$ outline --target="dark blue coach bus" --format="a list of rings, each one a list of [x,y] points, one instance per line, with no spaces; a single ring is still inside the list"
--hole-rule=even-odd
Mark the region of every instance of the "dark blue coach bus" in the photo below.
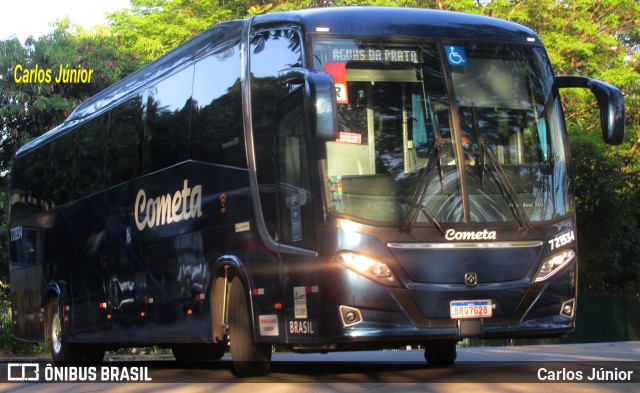
[[[267,374],[274,344],[300,353],[385,348],[422,343],[428,363],[451,364],[456,358],[456,342],[466,337],[545,337],[562,335],[574,329],[577,291],[576,220],[569,149],[558,88],[590,88],[599,102],[604,142],[619,145],[624,133],[624,105],[619,89],[585,77],[555,77],[539,36],[523,26],[485,17],[417,9],[353,7],[276,13],[218,24],[83,103],[60,126],[20,148],[13,163],[10,220],[10,262],[15,336],[23,341],[50,341],[54,361],[98,361],[112,348],[155,344],[172,349],[177,360],[216,360],[229,348],[237,376]]]

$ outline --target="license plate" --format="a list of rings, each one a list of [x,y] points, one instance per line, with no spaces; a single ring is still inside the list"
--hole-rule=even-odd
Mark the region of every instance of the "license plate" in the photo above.
[[[450,306],[450,317],[453,319],[482,318],[488,318],[492,316],[492,305],[491,300],[478,300],[468,301],[451,301]]]

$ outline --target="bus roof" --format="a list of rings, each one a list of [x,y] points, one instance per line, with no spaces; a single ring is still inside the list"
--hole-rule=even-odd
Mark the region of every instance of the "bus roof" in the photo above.
[[[396,7],[330,7],[266,14],[255,17],[253,24],[272,24],[287,21],[303,24],[309,33],[321,31],[327,34],[358,36],[403,37],[416,37],[443,40],[476,40],[512,43],[531,43],[527,38],[534,38],[538,44],[540,38],[531,30],[518,24],[495,18],[449,11]]]
[[[18,151],[17,156],[24,154],[42,144],[53,139],[74,127],[83,120],[111,107],[118,99],[126,97],[148,83],[170,72],[206,52],[222,45],[240,42],[243,25],[250,22],[254,27],[269,26],[286,23],[301,25],[307,33],[320,32],[331,35],[361,36],[387,38],[392,37],[415,37],[439,40],[455,40],[500,42],[519,44],[540,44],[539,38],[532,30],[514,23],[494,18],[448,11],[395,7],[333,7],[264,14],[245,20],[237,20],[225,22],[215,25],[152,62],[146,65],[80,104],[62,124],[25,145]]]

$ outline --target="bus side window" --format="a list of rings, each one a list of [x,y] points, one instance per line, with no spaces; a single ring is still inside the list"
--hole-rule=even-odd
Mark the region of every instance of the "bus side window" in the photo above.
[[[54,151],[55,151],[52,168],[52,177],[55,187],[53,191],[53,199],[56,205],[62,205],[71,201],[77,196],[76,192],[74,191],[76,178],[75,175],[76,132],[74,131],[61,136],[54,141]],[[103,163],[100,159],[99,163]]]
[[[160,170],[187,159],[189,146],[189,125],[192,107],[192,88],[194,67],[190,66],[160,82],[148,90],[144,145],[144,173],[150,173]]]
[[[106,159],[106,188],[114,186],[130,180],[137,177],[141,174],[142,158],[142,143],[144,127],[143,120],[143,108],[142,97],[139,95],[115,108],[111,111],[108,135]]]
[[[241,72],[240,49],[235,46],[211,55],[196,63],[195,68],[193,92],[193,106],[191,115],[190,158],[197,161],[246,168],[247,164],[242,121]]]
[[[51,196],[51,188],[53,185],[50,179],[51,167],[51,160],[52,156],[51,151],[51,142],[34,151],[31,171],[31,175],[35,179],[41,179],[38,181],[34,181],[31,188],[32,194],[31,207],[34,209],[32,213],[38,213],[44,210],[48,210],[47,206]],[[72,157],[71,160],[73,160],[73,150],[71,150]]]
[[[11,218],[11,222],[17,222],[27,217],[26,202],[31,179],[30,174],[30,163],[31,159],[30,155],[24,155],[14,161],[11,170],[11,179],[12,183],[10,199],[11,207],[10,212]]]
[[[79,195],[85,196],[90,195],[103,190],[104,184],[104,161],[106,146],[108,119],[108,114],[104,114],[96,118],[81,126],[77,131],[78,145],[76,161],[78,169],[78,178],[77,187]]]

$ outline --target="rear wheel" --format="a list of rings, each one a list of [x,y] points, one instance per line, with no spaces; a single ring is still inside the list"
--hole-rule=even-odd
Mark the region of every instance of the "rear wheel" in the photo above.
[[[104,357],[104,349],[98,346],[93,345],[79,344],[72,344],[65,341],[64,336],[64,326],[58,298],[54,298],[49,301],[48,306],[47,320],[48,332],[50,342],[52,358],[55,363],[74,362],[83,362],[98,363],[102,361]]]
[[[232,280],[229,298],[229,308],[228,313],[231,354],[235,376],[241,377],[260,376],[265,375],[269,372],[271,359],[271,345],[259,344],[254,343],[252,322],[250,317],[247,293],[240,278],[236,277]]]
[[[457,357],[457,352],[456,348],[457,340],[435,340],[427,342],[424,356],[429,365],[437,366],[452,365]]]

